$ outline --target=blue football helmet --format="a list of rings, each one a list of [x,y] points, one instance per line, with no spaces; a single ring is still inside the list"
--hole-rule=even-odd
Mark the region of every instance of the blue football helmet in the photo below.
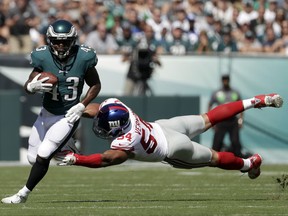
[[[76,29],[73,25],[73,24],[68,21],[64,20],[57,20],[48,27],[46,35],[48,44],[50,47],[52,53],[60,59],[64,59],[68,56],[71,49],[75,44],[77,39],[77,33]]]
[[[123,134],[125,129],[130,125],[129,111],[126,107],[120,104],[115,103],[111,103],[104,106],[99,110],[99,112],[94,119],[93,124],[93,130],[96,135],[97,136],[104,139],[109,139],[114,138]]]

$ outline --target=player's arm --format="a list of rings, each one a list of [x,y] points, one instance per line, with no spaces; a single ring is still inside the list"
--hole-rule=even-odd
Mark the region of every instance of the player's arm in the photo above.
[[[98,95],[101,89],[101,84],[98,73],[95,67],[91,67],[87,70],[84,78],[86,83],[89,87],[89,88],[85,96],[82,100],[82,101],[70,108],[67,112],[65,116],[70,123],[74,123],[79,120],[80,117],[82,116],[86,106]]]
[[[24,87],[25,91],[29,94],[33,94],[36,92],[48,92],[52,90],[53,85],[50,83],[44,83],[50,78],[46,77],[41,79],[38,79],[40,75],[40,72],[42,72],[42,70],[38,68],[35,67],[31,73],[30,74],[27,81],[25,82]]]
[[[87,105],[82,115],[82,117],[90,118],[94,118],[97,114],[98,113],[100,104],[96,103],[91,103]]]
[[[85,107],[95,98],[96,98],[99,93],[101,89],[101,84],[99,76],[97,71],[95,67],[90,67],[87,71],[84,78],[86,83],[89,87],[89,88],[85,96],[81,102]]]
[[[27,88],[28,83],[30,83],[34,78],[36,76],[39,74],[39,69],[34,68],[32,72],[30,74],[27,81],[25,82],[24,87],[25,91],[29,94],[32,94],[32,92],[28,91]]]
[[[99,168],[104,167],[121,164],[122,163],[129,159],[131,153],[127,151],[110,149],[101,154],[82,155],[78,154],[70,154],[65,157],[60,165],[75,165],[88,167],[93,168]]]

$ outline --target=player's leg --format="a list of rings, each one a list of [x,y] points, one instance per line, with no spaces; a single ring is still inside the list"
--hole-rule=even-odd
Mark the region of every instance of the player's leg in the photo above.
[[[186,135],[191,139],[196,136],[204,132],[205,130],[205,123],[203,117],[200,115],[188,115],[184,116],[179,116],[168,119],[163,119],[155,121],[161,126],[162,130],[163,128],[175,131],[184,135]]]
[[[260,167],[262,162],[262,158],[259,154],[255,154],[250,157],[246,159],[236,156],[231,152],[217,152],[213,150],[212,151],[211,167],[216,167],[227,170],[239,170],[244,173],[248,172],[248,175],[250,179],[254,179],[260,176],[261,170],[260,172]]]
[[[43,115],[39,115],[36,120],[33,126],[32,127],[31,133],[28,140],[28,146],[27,157],[28,161],[32,166],[36,161],[37,153],[40,145],[45,136],[46,130],[45,126],[43,124],[44,119]]]
[[[202,146],[198,144],[194,145],[190,138],[184,134],[176,131],[169,128],[163,128],[163,131],[167,140],[168,148],[167,156],[164,161],[168,162],[171,165],[176,168],[184,168],[189,169],[193,168],[209,166],[211,161],[212,156],[212,152],[208,147]]]
[[[76,129],[79,123],[72,125],[67,123],[67,119],[63,118],[62,119],[50,127],[45,136],[38,150],[38,154],[35,162],[32,167],[27,181],[25,186],[21,189],[15,195],[5,198],[0,201],[3,203],[22,203],[26,202],[29,194],[34,188],[42,179],[46,174],[48,170],[50,161],[56,152],[64,146],[61,145],[64,145],[72,135]],[[57,118],[59,117],[54,117]]]
[[[33,165],[35,164],[39,147],[41,143],[44,138],[46,132],[45,129],[44,125],[41,123],[45,120],[43,119],[43,115],[39,115],[36,120],[33,126],[32,127],[31,133],[29,137],[28,143],[28,147],[27,158],[30,164]],[[3,203],[21,203],[26,202],[27,197],[28,195],[31,191],[25,185],[18,193],[10,197],[4,198],[0,201]]]
[[[216,124],[232,117],[248,109],[253,108],[275,107],[278,108],[282,106],[283,102],[283,100],[281,96],[277,94],[272,93],[272,94],[263,95],[259,95],[249,99],[227,103],[216,107],[205,114],[202,115],[204,119],[205,123],[205,128],[206,130]]]
[[[168,142],[168,154],[164,161],[168,162],[171,165],[176,168],[185,168],[187,169],[204,167],[209,166],[214,167],[218,167],[222,169],[229,170],[239,170],[242,172],[248,172],[248,176],[252,179],[257,178],[260,174],[260,167],[262,160],[260,155],[256,154],[246,159],[235,156],[232,152],[218,152],[192,141],[186,136],[182,134],[167,130],[164,130],[165,135],[170,134],[167,136]]]
[[[44,139],[39,147],[36,162],[33,166],[26,184],[26,186],[31,192],[34,188],[41,180],[46,174],[48,170],[49,164],[51,159],[56,153],[59,150],[63,147],[72,136],[78,126],[78,122],[73,125],[69,124],[65,118],[60,119],[62,120],[56,122],[55,124],[50,127],[45,136]]]

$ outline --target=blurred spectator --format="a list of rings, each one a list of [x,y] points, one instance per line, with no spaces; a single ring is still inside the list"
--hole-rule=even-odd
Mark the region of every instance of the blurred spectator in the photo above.
[[[240,52],[245,53],[253,53],[262,52],[263,50],[263,48],[261,44],[257,38],[256,38],[254,33],[250,30],[245,33],[245,38],[243,42],[236,43],[239,49]]]
[[[95,26],[97,26],[100,18],[101,20],[102,12],[99,13],[99,8],[103,6],[103,2],[98,0],[86,0],[85,3],[85,10],[81,11],[81,17],[83,17],[84,23],[85,23],[83,31],[87,34],[95,30]]]
[[[205,12],[210,14],[214,14],[214,11],[218,10],[217,9],[217,4],[218,0],[213,0],[209,1],[206,1],[204,5],[204,10]]]
[[[170,31],[171,27],[171,25],[169,21],[164,17],[161,14],[161,10],[158,8],[154,8],[152,12],[153,14],[154,15],[150,18],[146,20],[146,23],[152,27],[155,34],[155,38],[158,40],[162,40],[163,39],[162,36],[163,30],[164,28],[169,31]]]
[[[116,0],[112,1],[108,4],[107,5],[108,8],[111,13],[114,17],[123,17],[125,9],[124,10],[123,1],[121,0]]]
[[[153,16],[149,6],[148,7],[147,0],[136,0],[135,10],[136,8],[138,15],[138,16],[140,20],[144,20],[145,21]],[[153,2],[152,3],[153,5]]]
[[[46,45],[47,43],[46,33],[49,26],[49,25],[55,21],[56,21],[57,17],[56,18],[57,13],[55,9],[51,8],[48,12],[47,15],[47,19],[46,21],[41,23],[41,24],[38,28],[39,33],[38,46]]]
[[[283,8],[278,8],[276,11],[276,16],[274,22],[272,24],[273,29],[276,36],[279,37],[281,36],[281,25],[284,20],[286,20],[285,16],[285,12]]]
[[[256,12],[253,8],[253,0],[243,0],[243,10],[241,10],[237,18],[237,22],[241,25],[245,24],[246,23],[251,23],[251,21],[257,19],[258,15],[257,10]]]
[[[191,51],[192,51],[192,46],[187,36],[184,35],[184,31],[180,22],[179,23],[175,22],[174,21],[172,28],[172,38],[170,41],[166,41],[165,46],[164,44],[166,52],[173,55],[184,55]]]
[[[276,51],[283,54],[288,55],[288,21],[286,20],[285,19],[282,23],[282,31],[281,38],[277,39],[277,40],[274,45],[274,51]]]
[[[197,43],[198,39],[198,35],[195,29],[195,15],[191,13],[191,14],[186,15],[189,22],[189,29],[187,33],[188,38],[190,42],[191,46],[193,46]]]
[[[229,53],[234,52],[238,52],[238,49],[237,44],[233,38],[231,33],[231,29],[230,26],[225,26],[222,31],[222,35],[221,33],[222,39],[217,48],[217,51],[220,52]]]
[[[8,43],[9,31],[6,25],[5,26],[5,21],[6,19],[4,13],[2,13],[2,6],[3,6],[1,2],[0,4],[1,8],[0,17],[0,53],[8,53],[10,48],[9,44]]]
[[[129,10],[125,10],[124,16],[124,20],[129,22],[131,26],[131,30],[134,38],[139,38],[143,31],[142,30],[141,21],[138,17],[138,14],[136,10],[134,9],[127,9]]]
[[[239,13],[239,9],[235,7],[234,6],[233,11],[231,21],[229,25],[231,26],[232,36],[235,29],[236,31],[239,27],[240,26],[237,20]]]
[[[30,37],[30,29],[38,25],[39,24],[39,20],[35,15],[35,14],[29,4],[29,0],[15,0],[15,4],[12,9],[9,10],[9,13],[6,22],[9,27],[10,31],[9,43],[10,47],[10,53],[23,53],[25,54],[30,53],[33,48],[33,43]]]
[[[213,30],[208,31],[207,34],[209,38],[210,42],[211,40],[213,50],[217,50],[217,48],[221,42],[222,41],[222,37],[221,35],[223,26],[221,21],[219,20],[215,20],[213,24]]]
[[[275,51],[275,45],[277,38],[272,27],[267,27],[266,29],[264,38],[262,43],[263,45],[263,51],[269,53],[271,53]]]
[[[266,28],[272,27],[276,38],[280,37],[282,33],[282,21],[288,19],[288,0],[179,0],[166,1],[160,0],[82,0],[75,0],[71,1],[63,0],[1,0],[0,18],[3,13],[6,20],[1,35],[6,37],[11,47],[11,53],[29,53],[31,49],[46,43],[45,36],[48,23],[56,19],[67,19],[74,23],[78,30],[79,34],[78,44],[85,43],[88,34],[94,31],[96,26],[101,22],[105,25],[107,33],[112,33],[115,39],[121,37],[122,31],[121,25],[123,21],[128,21],[131,26],[133,38],[140,39],[146,23],[153,27],[156,39],[162,41],[163,44],[172,40],[172,22],[181,23],[182,32],[189,40],[192,46],[199,45],[198,39],[199,35],[202,30],[206,31],[213,49],[212,51],[216,51],[220,47],[222,26],[231,26],[231,36],[242,45],[246,41],[245,34],[248,30],[253,32],[256,38],[262,43],[264,39],[268,39],[271,35],[266,35]],[[278,40],[276,48],[273,52],[280,52],[280,43]]]
[[[133,49],[135,49],[137,45],[137,41],[133,38],[130,24],[128,22],[124,22],[122,26],[122,34],[117,37],[116,40],[117,43],[119,47],[119,51],[122,56],[122,60],[123,62],[130,61]]]
[[[254,20],[252,20],[253,24],[253,28],[255,29],[255,34],[258,39],[262,42],[264,37],[265,37],[265,34],[266,24],[264,16],[265,12],[265,8],[262,6],[261,5],[258,9],[258,17]]]
[[[281,7],[282,7],[285,12],[285,19],[288,19],[288,0],[283,0]]]
[[[268,0],[269,6],[268,4],[268,8],[265,9],[265,13],[264,16],[266,22],[270,22],[270,23],[274,21],[276,17],[276,12],[277,8],[278,0]]]
[[[199,35],[199,39],[197,43],[195,45],[193,50],[197,53],[200,54],[212,52],[213,50],[211,43],[209,40],[207,33],[205,30],[202,30]]]
[[[227,25],[227,24],[231,23],[232,19],[233,11],[233,7],[230,1],[228,0],[219,0],[218,2],[217,0],[217,5],[212,12],[215,19],[221,21],[223,25]]]
[[[189,30],[190,26],[189,22],[187,18],[187,15],[184,9],[178,9],[177,11],[176,9],[176,14],[175,18],[176,18],[172,23],[172,27],[176,22],[177,24],[175,25],[180,25],[180,26],[184,33],[187,33]]]
[[[105,23],[99,23],[96,28],[97,29],[89,33],[88,34],[86,40],[86,45],[91,47],[96,50],[97,54],[114,54],[117,52],[118,48],[117,42],[116,41],[112,34],[108,32],[107,31]]]
[[[203,15],[204,7],[204,1],[202,0],[187,0],[183,2],[183,7],[185,10],[187,14],[191,14],[191,13],[197,16],[201,16]],[[206,3],[209,2],[211,1],[206,1]]]
[[[0,23],[1,33],[2,37],[6,38],[7,41],[10,35],[9,27],[7,26],[6,21],[8,12],[8,8],[7,1],[5,2],[6,1],[1,1],[0,4]]]
[[[162,10],[161,8],[162,14],[163,16],[167,17],[168,20],[170,20],[170,22],[177,20],[176,16],[176,12],[180,9],[184,9],[183,0],[172,0],[172,2],[165,2],[162,6]]]
[[[160,42],[155,39],[153,30],[151,26],[145,25],[144,29],[144,33],[138,43],[136,48],[133,50],[132,55],[130,61],[130,66],[128,71],[126,80],[124,86],[124,95],[144,95],[148,96],[153,94],[152,90],[148,84],[148,80],[151,78],[156,66],[161,66],[159,58],[159,54],[162,53],[162,48]]]
[[[196,31],[198,34],[203,30],[207,32],[213,32],[213,27],[215,20],[212,13],[208,12],[206,12],[202,15],[204,16],[196,17],[195,22],[195,26],[194,24],[195,29],[195,33]]]
[[[236,40],[238,45],[239,44],[244,43],[245,39],[245,34],[247,31],[251,31],[250,23],[244,23],[241,25],[239,25],[239,28],[234,30],[233,33],[233,37],[235,38],[235,42]],[[239,50],[239,45],[238,48]]]
[[[268,4],[267,0],[254,0],[254,6],[253,7],[255,11],[258,11],[261,7],[265,9],[268,8]]]

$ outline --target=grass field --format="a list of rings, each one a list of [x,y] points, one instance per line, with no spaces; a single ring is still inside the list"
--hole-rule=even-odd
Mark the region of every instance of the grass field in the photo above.
[[[41,216],[47,215],[52,216],[76,215],[95,216],[133,216],[166,216],[183,216],[187,215],[200,216],[219,216],[232,215],[236,216],[261,215],[273,216],[288,215],[288,184],[285,178],[288,166],[280,165],[263,165],[262,174],[257,180],[250,180],[248,176],[236,171],[226,171],[215,168],[205,168],[190,170],[173,169],[168,166],[139,166],[127,164],[103,169],[92,169],[80,167],[61,167],[51,166],[46,176],[38,186],[33,191],[26,203],[18,205],[10,205],[0,204],[0,216],[34,215]],[[0,193],[1,197],[15,193],[25,182],[30,169],[30,166],[1,166],[0,170],[1,180]],[[287,186],[281,187],[281,182]],[[277,178],[281,180],[277,184]]]

